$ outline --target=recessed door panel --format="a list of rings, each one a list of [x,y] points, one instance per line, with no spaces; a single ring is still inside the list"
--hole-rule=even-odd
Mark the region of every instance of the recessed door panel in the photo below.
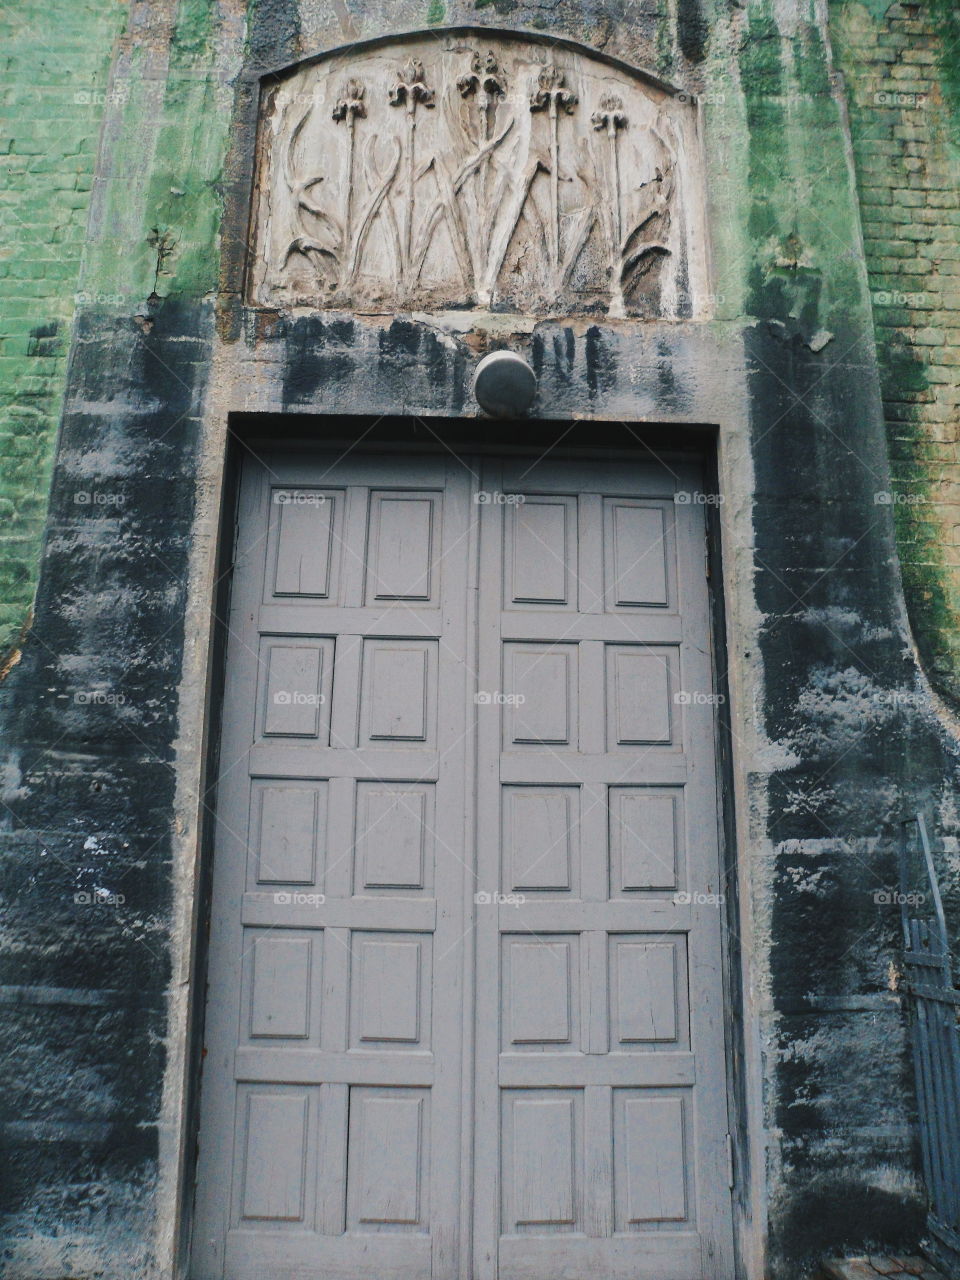
[[[385,892],[406,893],[425,890],[433,884],[433,871],[435,819],[435,788],[433,783],[392,783],[361,780],[357,786],[357,821],[355,846],[355,892],[361,894]]]
[[[436,494],[391,492],[374,494],[370,497],[366,571],[366,603],[389,602],[436,603],[435,589],[438,566],[437,541],[440,532],[441,496]]]
[[[266,597],[313,598],[315,602],[336,602],[342,542],[344,492],[314,487],[287,487],[273,486],[270,499],[276,510],[270,525]]]
[[[503,814],[503,883],[506,891],[539,893],[550,892],[575,893],[579,876],[578,857],[579,789],[574,787],[531,787],[506,787],[502,798]]]
[[[251,818],[251,861],[254,881],[259,885],[286,884],[313,885],[320,874],[324,844],[327,794],[325,782],[301,783],[264,781],[253,783]]]
[[[351,1120],[348,1165],[348,1227],[356,1232],[429,1230],[429,1190],[427,1185],[429,1128],[428,1097],[424,1091],[355,1088],[351,1092]]]
[[[609,787],[609,837],[611,857],[611,896],[635,894],[640,892],[673,890],[678,886],[679,861],[682,851],[680,840],[683,796],[680,788],[669,790],[645,787]]]
[[[614,611],[638,608],[664,608],[669,607],[674,566],[674,547],[672,533],[672,513],[668,505],[623,498],[607,498],[604,503],[604,580],[606,609]]]
[[[504,505],[506,513],[505,568],[505,604],[506,608],[532,606],[566,609],[576,607],[576,538],[577,504],[575,497],[562,496],[511,494]]]

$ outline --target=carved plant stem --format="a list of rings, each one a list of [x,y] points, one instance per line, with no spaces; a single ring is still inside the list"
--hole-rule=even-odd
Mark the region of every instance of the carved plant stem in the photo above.
[[[415,152],[416,138],[416,115],[418,102],[427,107],[434,107],[434,91],[426,86],[423,66],[419,59],[411,59],[402,70],[398,81],[391,91],[390,101],[393,106],[405,106],[407,126],[406,131],[406,181],[405,208],[402,237],[401,281],[407,287],[416,283],[411,277],[413,264],[413,237],[417,172]]]
[[[343,87],[340,97],[332,112],[334,121],[345,121],[348,129],[347,186],[345,201],[343,244],[341,254],[344,271],[350,279],[341,279],[341,287],[352,281],[353,272],[352,255],[356,181],[355,166],[355,124],[357,117],[363,118],[366,114],[364,103],[364,86],[357,80],[350,80]]]
[[[560,217],[559,194],[559,133],[557,108],[555,100],[551,94],[549,109],[551,137],[551,210],[550,227],[552,264],[554,273],[558,273],[560,257]]]
[[[478,106],[480,117],[480,139],[484,154],[481,164],[480,176],[480,193],[482,206],[486,207],[489,168],[491,162],[490,153],[486,149],[491,133],[491,100],[487,92],[481,91],[478,96]]]
[[[592,121],[594,128],[605,133],[609,160],[611,212],[610,275],[611,302],[609,312],[612,317],[621,318],[625,315],[622,281],[623,232],[622,227],[622,192],[619,157],[618,132],[628,124],[621,99],[613,95],[606,95],[601,100],[599,110],[593,114]]]
[[[412,256],[413,227],[415,204],[416,163],[415,158],[416,126],[416,113],[415,102],[411,100],[407,107],[407,169],[406,202],[403,237],[403,258],[402,271],[405,283],[410,283],[408,279]]]
[[[484,149],[484,156],[481,177],[481,193],[485,203],[488,186],[488,177],[491,165],[491,150],[486,148],[493,131],[493,117],[496,107],[496,99],[505,92],[505,81],[501,76],[497,60],[491,50],[486,59],[478,96],[478,103],[481,115],[482,135],[481,139]]]
[[[607,136],[613,177],[612,186],[612,212],[614,223],[614,236],[615,244],[619,246],[622,241],[621,194],[619,159],[616,131],[615,127],[612,123],[608,125]]]
[[[546,108],[548,112],[550,139],[550,204],[549,253],[551,260],[551,272],[556,289],[560,289],[561,265],[559,143],[559,112],[561,107],[571,114],[578,100],[576,95],[564,87],[564,73],[555,66],[551,65],[543,68],[538,77],[538,86],[531,98],[531,111],[537,111]]]
[[[347,167],[348,179],[346,197],[345,220],[345,233],[344,237],[347,248],[352,245],[353,233],[353,209],[355,185],[355,121],[352,115],[347,119],[348,139],[348,163]]]
[[[488,220],[490,179],[493,151],[498,143],[492,143],[495,126],[496,102],[504,93],[506,83],[495,55],[491,49],[483,60],[478,52],[473,53],[470,71],[457,80],[457,89],[465,100],[474,94],[477,100],[479,159],[476,169],[476,198],[471,226],[470,243],[472,267],[475,287],[482,305],[489,304],[489,295],[482,282],[483,264],[488,252],[495,218]]]

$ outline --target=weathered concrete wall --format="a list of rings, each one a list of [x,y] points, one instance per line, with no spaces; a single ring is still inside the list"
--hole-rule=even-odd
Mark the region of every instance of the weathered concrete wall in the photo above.
[[[497,341],[527,353],[542,377],[536,417],[717,424],[731,695],[732,784],[741,915],[730,923],[743,951],[740,1102],[739,1197],[744,1275],[792,1280],[825,1248],[915,1241],[921,1218],[902,1014],[892,982],[899,918],[873,895],[894,883],[894,825],[903,808],[924,804],[952,837],[957,756],[913,659],[898,577],[889,493],[885,434],[852,159],[822,11],[803,4],[598,3],[368,3],[262,0],[247,15],[240,1],[168,3],[135,4],[114,75],[126,98],[108,106],[82,289],[125,301],[86,307],[76,325],[37,622],[5,689],[6,831],[1,871],[9,1036],[6,1137],[15,1174],[3,1188],[8,1274],[18,1277],[170,1275],[176,1248],[177,1162],[189,1159],[185,1042],[194,960],[194,895],[206,798],[201,791],[216,541],[230,412],[474,415],[468,380],[478,354]],[[443,22],[505,25],[566,35],[647,68],[701,98],[713,270],[710,324],[403,316],[292,316],[248,310],[242,296],[259,75],[334,44]]]
[[[128,18],[101,110],[105,119],[81,277],[66,286],[78,306],[34,630],[2,691],[3,741],[14,750],[5,757],[2,854],[3,1194],[5,1213],[0,1269],[12,1276],[153,1274],[156,1257],[158,1142],[170,990],[171,846],[175,831],[173,749],[184,638],[186,562],[192,541],[195,459],[211,334],[220,208],[216,183],[223,165],[232,99],[229,9],[201,3],[116,5],[108,12],[116,26]],[[98,61],[109,61],[111,35],[86,12],[103,5],[64,9],[60,23],[31,12],[31,30],[44,32],[56,81],[68,85],[81,31]],[[151,337],[150,295],[167,295],[177,274],[164,332]],[[55,192],[48,209],[37,193],[36,208],[50,219],[64,216]],[[47,489],[40,467],[22,480],[38,496]],[[47,140],[34,154],[54,145],[55,127],[47,124]],[[28,83],[32,67],[24,57],[17,72]]]

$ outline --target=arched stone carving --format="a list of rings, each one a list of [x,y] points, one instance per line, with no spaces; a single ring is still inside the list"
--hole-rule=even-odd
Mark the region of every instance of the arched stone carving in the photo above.
[[[676,318],[705,315],[703,236],[695,106],[652,79],[572,44],[501,32],[457,30],[350,48],[302,66],[264,92],[261,108],[250,300],[254,305],[365,310],[480,308],[522,313]]]

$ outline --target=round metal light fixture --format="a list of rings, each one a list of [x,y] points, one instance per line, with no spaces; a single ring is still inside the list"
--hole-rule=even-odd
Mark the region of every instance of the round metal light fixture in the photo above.
[[[473,394],[482,408],[488,413],[497,417],[510,417],[521,416],[527,412],[535,399],[538,387],[537,377],[530,365],[520,355],[507,351],[495,351],[484,357],[477,366],[473,380]]]

